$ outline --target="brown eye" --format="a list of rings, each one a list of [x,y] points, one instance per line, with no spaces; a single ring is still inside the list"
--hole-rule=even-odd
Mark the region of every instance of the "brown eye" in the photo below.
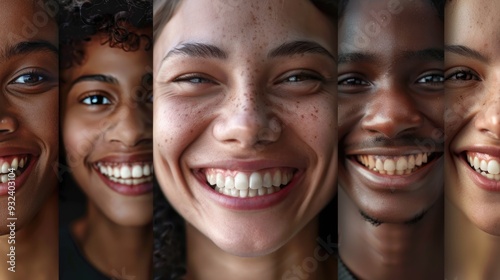
[[[446,77],[446,80],[450,80],[465,81],[475,80],[479,81],[481,80],[478,75],[477,75],[473,72],[469,70],[459,70],[455,72]]]
[[[13,84],[34,85],[35,85],[46,80],[47,78],[44,76],[35,72],[31,73],[29,73],[21,75],[15,78],[16,79],[11,82]]]

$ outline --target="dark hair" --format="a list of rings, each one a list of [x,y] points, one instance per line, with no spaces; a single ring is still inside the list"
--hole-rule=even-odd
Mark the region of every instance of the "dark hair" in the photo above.
[[[80,64],[84,58],[83,43],[91,40],[91,37],[99,34],[103,34],[105,38],[102,43],[114,48],[120,48],[126,51],[137,51],[141,46],[141,42],[145,42],[145,50],[149,50],[152,46],[152,38],[148,35],[136,33],[133,29],[152,28],[152,0],[142,0],[138,1],[126,0],[111,0],[89,1],[67,0],[61,2],[60,23],[60,41],[61,57],[60,62],[63,69],[69,68],[75,63]]]
[[[438,17],[442,20],[444,20],[444,8],[445,0],[427,0],[430,1],[432,3],[435,8],[436,8]],[[339,0],[338,14],[338,18],[342,18],[344,14],[346,8],[349,2],[349,0]]]

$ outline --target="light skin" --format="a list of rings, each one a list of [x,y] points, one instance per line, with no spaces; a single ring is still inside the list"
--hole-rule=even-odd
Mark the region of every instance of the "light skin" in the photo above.
[[[119,165],[129,165],[152,162],[152,142],[151,63],[151,51],[144,51],[144,45],[137,51],[127,52],[119,48],[112,48],[107,44],[102,44],[104,37],[99,34],[93,36],[91,41],[84,43],[84,58],[82,62],[62,71],[63,112],[63,136],[67,161],[75,180],[88,197],[87,214],[72,225],[71,230],[81,248],[94,267],[111,277],[113,271],[121,272],[124,267],[127,274],[146,279],[150,275],[152,247],[152,237],[151,228],[153,203],[151,191],[135,195],[121,193],[110,187],[96,168],[96,163]],[[148,34],[146,29],[138,32]],[[124,186],[131,189],[136,186]]]
[[[339,182],[342,189],[339,193],[339,216],[340,256],[349,269],[361,279],[429,279],[442,276],[442,257],[438,248],[442,248],[442,238],[435,238],[442,233],[443,155],[443,66],[443,25],[430,1],[401,1],[394,7],[394,1],[355,1],[349,2],[339,22],[339,68],[338,79],[339,101]]]
[[[336,165],[336,111],[333,79],[336,67],[333,56],[336,52],[336,27],[308,1],[279,1],[253,2],[237,1],[232,5],[212,5],[205,1],[189,0],[182,2],[156,41],[154,53],[154,154],[158,180],[168,200],[187,221],[188,279],[220,279],[222,273],[229,279],[278,279],[296,265],[300,266],[305,257],[313,255],[318,226],[317,214],[335,193]],[[204,177],[212,167],[227,176],[240,173],[265,172],[281,169],[294,171],[291,182],[275,194],[250,198],[237,198],[220,196]],[[325,277],[327,261],[323,261],[315,272],[310,273],[310,279]],[[268,206],[263,203],[271,197],[280,197]],[[192,21],[191,14],[197,14],[197,21]],[[243,201],[255,201],[251,206]]]
[[[30,1],[20,1],[15,3],[3,1],[0,4],[5,7],[0,10],[0,37],[4,38],[0,44],[0,79],[1,83],[0,104],[0,155],[3,165],[5,161],[11,162],[14,157],[29,157],[21,172],[16,174],[15,205],[11,204],[14,200],[7,198],[11,195],[6,192],[0,196],[0,216],[1,220],[0,241],[1,262],[0,279],[57,279],[58,260],[57,249],[57,227],[58,213],[56,188],[57,184],[56,164],[58,155],[58,64],[57,46],[58,42],[57,26],[50,16]],[[22,21],[23,17],[31,23],[35,13],[42,13],[49,19],[35,31],[28,32],[27,23]],[[15,273],[8,270],[7,255],[13,245],[16,253]],[[8,217],[15,217],[15,244],[8,243],[9,239]],[[7,204],[15,207],[13,215],[9,215]],[[7,184],[1,184],[3,189]]]
[[[445,38],[446,62],[445,68],[447,104],[446,112],[447,154],[445,170],[447,202],[446,215],[447,249],[447,275],[467,279],[494,279],[500,277],[500,271],[494,260],[498,260],[500,249],[500,208],[499,204],[500,194],[497,189],[498,181],[485,177],[475,170],[474,158],[487,163],[494,160],[499,162],[500,144],[499,140],[500,134],[498,119],[500,108],[498,95],[500,60],[498,52],[500,36],[497,31],[500,26],[500,21],[495,13],[500,7],[500,3],[485,1],[476,2],[468,1],[446,4],[446,22],[448,31]],[[480,172],[495,174],[494,170],[485,170]]]

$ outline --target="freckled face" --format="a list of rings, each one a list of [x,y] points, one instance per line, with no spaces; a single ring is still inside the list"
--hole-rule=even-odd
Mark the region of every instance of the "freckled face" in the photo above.
[[[500,24],[496,11],[500,8],[498,1],[483,1],[475,2],[461,1],[448,4],[446,17],[447,33],[445,38],[446,50],[446,91],[447,99],[446,120],[447,148],[446,169],[446,196],[458,208],[478,227],[489,234],[500,235],[500,188],[498,166],[500,159],[500,96],[498,92],[500,85],[500,56],[498,52],[500,45],[500,35],[498,31]]]
[[[403,223],[411,220],[430,208],[442,194],[443,178],[443,115],[443,22],[438,18],[436,9],[427,1],[400,1],[399,6],[393,6],[394,1],[360,1],[352,0],[348,5],[339,23],[339,71],[338,75],[339,105],[339,144],[341,151],[339,170],[340,184],[359,209],[372,218],[384,222]],[[374,19],[373,11],[377,11],[380,19]]]
[[[97,35],[84,45],[85,58],[81,64],[77,64],[62,72],[63,111],[63,136],[67,161],[75,180],[88,197],[90,202],[98,208],[108,219],[120,225],[131,226],[145,225],[151,223],[153,206],[152,195],[152,176],[151,172],[152,158],[152,142],[151,63],[152,55],[150,51],[145,51],[142,46],[138,51],[127,52],[119,48],[112,48],[107,44],[101,45],[102,39]],[[136,175],[134,169],[141,169]]]
[[[58,43],[57,24],[45,12],[40,10],[30,1],[0,1],[0,39],[0,87],[0,165],[16,169],[15,192],[15,212],[13,216],[17,218],[16,225],[17,229],[21,228],[33,218],[38,212],[47,198],[55,189],[57,182],[56,163],[58,155],[58,64],[57,47]],[[9,229],[5,226],[8,216],[7,207],[9,202],[14,202],[8,196],[8,182],[0,183],[0,213],[1,225],[0,234],[6,234]],[[37,27],[36,32],[28,32],[24,20],[32,22],[36,13],[43,13],[49,19],[45,25]],[[1,178],[6,179],[7,173],[2,170]]]
[[[316,215],[334,194],[336,183],[336,106],[333,80],[336,67],[331,54],[336,54],[336,27],[308,1],[233,1],[233,5],[194,0],[187,0],[182,3],[157,40],[154,51],[154,161],[159,183],[168,199],[187,221],[225,251],[242,256],[254,256],[272,252],[284,244]],[[196,21],[191,20],[194,13],[198,16]]]

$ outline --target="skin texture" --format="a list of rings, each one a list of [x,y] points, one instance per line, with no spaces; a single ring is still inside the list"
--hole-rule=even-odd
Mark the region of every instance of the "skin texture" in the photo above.
[[[440,246],[440,238],[436,238],[442,230],[442,225],[443,165],[443,115],[444,101],[442,76],[443,62],[443,25],[430,1],[401,1],[395,6],[388,0],[369,1],[354,0],[349,2],[339,23],[339,65],[338,72],[339,110],[339,182],[342,190],[339,196],[339,213],[340,255],[347,265],[360,279],[410,279],[422,279],[439,275],[440,254],[418,246],[423,244]],[[410,175],[382,175],[366,168],[356,159],[356,155],[400,156],[424,152],[438,153],[435,159]],[[433,255],[434,264],[427,258],[429,254]]]
[[[317,230],[317,214],[335,193],[336,165],[336,111],[333,79],[336,67],[332,55],[336,53],[336,28],[308,1],[273,1],[257,2],[233,1],[231,5],[209,4],[205,1],[188,0],[183,1],[156,41],[154,53],[154,160],[158,180],[168,200],[188,222],[188,271],[195,280],[198,270],[204,271],[203,279],[220,278],[220,271],[225,271],[239,279],[246,275],[261,279],[281,277],[279,272],[292,263],[281,261],[284,248],[294,244],[298,257],[306,249],[315,249],[313,243]],[[212,192],[196,174],[200,169],[214,167],[232,170],[260,170],[264,164],[272,167],[295,166],[303,172],[287,197],[275,205],[259,210],[232,210],[216,202],[207,193]],[[204,57],[170,52],[188,42],[215,45],[226,53],[226,58]],[[290,41],[312,41],[329,53],[302,52],[290,55],[270,56],[270,51]],[[201,259],[203,253],[220,256]],[[235,256],[255,257],[246,261]],[[303,244],[297,245],[298,237],[302,237]],[[197,14],[197,21],[192,20],[191,14]]]
[[[72,229],[80,245],[93,265],[106,274],[111,275],[111,270],[126,267],[129,274],[146,276],[149,272],[152,239],[151,228],[153,204],[151,191],[140,195],[124,195],[108,187],[95,169],[94,164],[99,161],[126,162],[152,162],[152,120],[151,85],[144,80],[151,75],[152,53],[141,48],[137,51],[127,52],[119,48],[112,48],[107,44],[101,44],[104,38],[100,35],[94,35],[92,40],[84,45],[85,58],[82,63],[62,71],[63,112],[63,135],[66,157],[74,179],[88,197],[87,214],[73,225]],[[106,75],[116,78],[116,83],[106,81],[77,79],[89,75]],[[96,105],[86,104],[91,96],[102,98]],[[139,31],[148,35],[148,29]],[[140,157],[139,161],[133,157]],[[125,243],[130,245],[123,247]]]
[[[446,116],[447,152],[445,169],[446,179],[445,191],[448,202],[446,217],[449,246],[447,251],[448,261],[448,275],[466,279],[494,279],[500,277],[500,271],[494,260],[498,260],[500,249],[500,192],[483,189],[473,176],[476,172],[470,167],[464,156],[464,152],[481,152],[498,161],[500,150],[500,128],[499,124],[500,106],[500,99],[498,95],[500,60],[498,52],[500,37],[498,33],[500,22],[495,12],[500,8],[500,3],[487,1],[459,1],[446,4],[446,21],[447,33],[445,39],[446,48],[445,81],[447,100]],[[481,56],[472,56],[470,52],[457,52],[456,46],[462,46],[474,51]],[[487,150],[480,151],[481,147]]]
[[[58,41],[57,26],[47,13],[30,1],[22,1],[16,2],[0,1],[2,8],[0,12],[0,38],[3,38],[0,44],[0,135],[0,147],[2,156],[20,153],[19,149],[32,155],[34,165],[25,182],[21,184],[15,194],[16,240],[16,268],[23,267],[22,271],[14,273],[7,271],[6,258],[8,251],[7,235],[9,230],[7,226],[7,196],[0,196],[0,216],[1,220],[0,239],[0,247],[2,266],[1,279],[29,279],[35,277],[29,274],[36,270],[38,279],[54,279],[57,275],[57,192],[55,191],[57,184],[56,164],[58,156],[58,64],[57,47]],[[18,43],[31,43],[42,42],[43,47],[34,47],[32,51],[8,54]],[[33,18],[35,13],[42,14],[47,21],[34,23]],[[35,263],[43,255],[44,261]]]

